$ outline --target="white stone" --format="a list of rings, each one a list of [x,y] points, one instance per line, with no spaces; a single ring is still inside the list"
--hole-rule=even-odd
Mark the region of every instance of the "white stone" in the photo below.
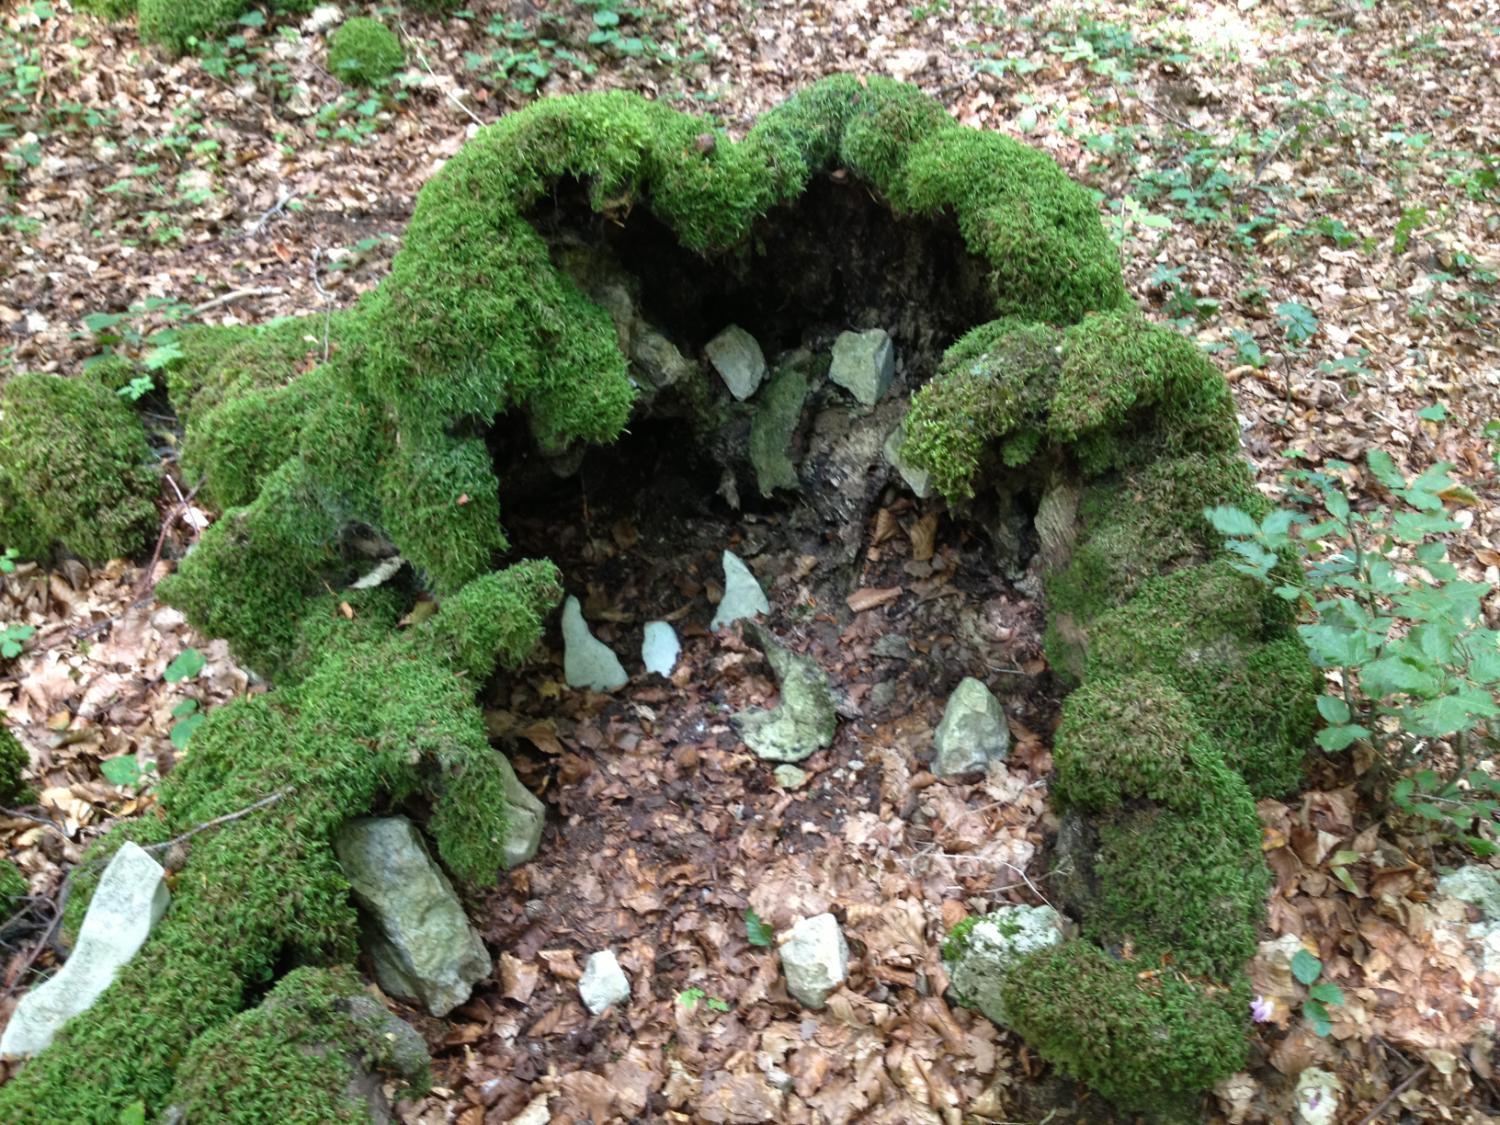
[[[1067,924],[1056,910],[1048,906],[1004,906],[976,920],[961,939],[951,940],[945,951],[944,963],[953,993],[962,1003],[976,1008],[997,1024],[1005,1024],[1005,1014],[1001,998],[1002,985],[1010,968],[1030,953],[1062,942],[1067,935]],[[957,946],[954,956],[946,956],[951,946]]]
[[[627,683],[628,678],[618,658],[609,647],[594,637],[583,618],[580,604],[576,597],[570,596],[565,601],[562,619],[562,629],[564,644],[564,674],[568,686],[602,692],[612,692]]]
[[[943,717],[934,737],[933,773],[942,778],[984,772],[991,762],[1004,760],[1008,753],[1010,737],[1003,710],[998,701],[982,682],[972,677],[966,677],[953,692],[946,705]]]
[[[580,996],[586,1008],[594,1015],[598,1015],[612,1005],[625,1002],[631,997],[630,984],[613,951],[607,949],[590,954],[578,986]]]
[[[1332,1125],[1338,1118],[1341,1085],[1339,1079],[1329,1072],[1315,1067],[1309,1067],[1299,1075],[1296,1087],[1295,1102],[1299,1120],[1305,1125]]]
[[[1454,898],[1477,907],[1487,921],[1500,921],[1500,872],[1485,866],[1476,864],[1464,867],[1439,879],[1437,888],[1440,895]]]
[[[671,675],[681,651],[680,642],[671,624],[665,621],[651,621],[646,624],[642,644],[642,659],[647,672],[667,676]]]
[[[825,913],[800,920],[780,940],[780,957],[789,993],[807,1008],[818,1009],[823,1007],[830,993],[847,978],[849,953],[846,941],[833,914]]]
[[[705,351],[711,363],[735,398],[742,401],[750,397],[767,375],[767,366],[762,349],[754,337],[737,325],[730,325],[705,345]]]
[[[725,590],[711,623],[711,629],[717,630],[742,619],[769,613],[770,609],[767,598],[757,580],[744,562],[727,549],[723,555],[723,566],[725,579]]]
[[[302,30],[310,34],[319,34],[341,23],[344,17],[341,9],[335,5],[320,5],[314,9],[300,25]]]
[[[0,1056],[32,1056],[47,1047],[67,1020],[88,1010],[126,964],[135,956],[171,900],[163,868],[142,848],[129,841],[119,849],[104,870],[84,918],[74,950],[61,970],[21,998],[0,1041]]]
[[[835,340],[829,376],[831,381],[849,391],[857,401],[866,406],[873,406],[889,389],[895,370],[894,349],[889,335],[881,328],[860,332],[843,331]]]

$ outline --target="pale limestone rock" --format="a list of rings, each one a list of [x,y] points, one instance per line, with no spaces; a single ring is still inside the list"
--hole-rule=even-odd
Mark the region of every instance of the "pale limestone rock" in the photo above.
[[[586,962],[584,971],[578,985],[580,997],[588,1011],[597,1016],[610,1006],[630,1000],[630,984],[613,951],[607,949],[591,954]]]
[[[833,914],[825,913],[798,921],[780,940],[780,957],[789,993],[806,1007],[817,1010],[824,1006],[830,993],[847,978],[849,953],[846,941]]]
[[[724,594],[709,625],[712,630],[717,630],[742,619],[769,613],[770,609],[768,601],[760,585],[744,562],[730,551],[725,550],[722,561],[725,578]]]
[[[625,685],[629,680],[618,658],[609,647],[594,637],[583,618],[580,605],[576,597],[568,596],[564,606],[562,620],[562,630],[564,642],[564,672],[567,685],[574,688],[585,688],[598,692],[611,692]]]
[[[647,672],[669,677],[676,665],[681,649],[679,639],[671,624],[665,621],[650,621],[645,627],[642,645],[642,659]]]
[[[991,762],[1004,760],[1008,752],[1010,737],[1004,714],[999,702],[982,682],[972,677],[966,677],[951,694],[934,737],[933,773],[942,778],[985,772]]]

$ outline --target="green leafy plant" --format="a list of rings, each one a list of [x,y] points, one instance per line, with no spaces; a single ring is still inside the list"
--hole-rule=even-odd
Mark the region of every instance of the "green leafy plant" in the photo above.
[[[205,664],[205,658],[199,650],[190,647],[185,649],[169,663],[163,675],[166,682],[175,683],[194,678],[200,673]]]
[[[1309,989],[1308,998],[1303,1002],[1302,1012],[1310,1027],[1317,1036],[1326,1037],[1332,1029],[1332,1022],[1328,1007],[1341,1005],[1345,999],[1342,990],[1333,982],[1319,980],[1324,966],[1320,959],[1305,949],[1298,949],[1291,961],[1291,970],[1295,979]]]
[[[34,626],[27,625],[11,624],[0,630],[0,657],[7,659],[13,659],[19,655],[23,648],[23,643],[37,632]]]
[[[1369,452],[1367,472],[1393,498],[1394,506],[1356,511],[1337,473],[1353,472],[1352,465],[1330,461],[1328,471],[1298,470],[1289,475],[1291,508],[1280,508],[1258,520],[1236,507],[1222,506],[1205,511],[1236,557],[1236,568],[1274,586],[1276,594],[1300,607],[1304,620],[1297,628],[1315,663],[1335,674],[1336,686],[1317,700],[1325,725],[1317,737],[1322,749],[1334,753],[1358,746],[1374,750],[1374,767],[1364,775],[1375,794],[1461,838],[1479,853],[1490,855],[1500,780],[1482,767],[1496,744],[1488,723],[1500,714],[1500,632],[1484,627],[1480,604],[1490,591],[1488,583],[1465,580],[1449,558],[1443,539],[1461,528],[1444,510],[1447,500],[1473,502],[1473,495],[1452,478],[1453,465],[1441,462],[1408,479],[1383,450]]]
[[[676,1001],[683,1006],[685,1010],[690,1011],[695,1009],[699,1001],[706,1001],[706,1006],[712,1010],[721,1013],[728,1012],[731,1006],[725,999],[708,995],[703,989],[696,987],[691,987],[679,993]]]
[[[133,754],[127,754],[120,757],[106,760],[100,763],[100,771],[111,784],[124,788],[143,789],[155,778],[157,768],[155,762],[149,761],[143,766]]]
[[[759,947],[770,947],[774,942],[774,929],[759,917],[753,908],[747,907],[744,916],[746,927],[747,939],[751,945]]]
[[[15,573],[17,560],[21,557],[18,548],[8,547],[0,555],[0,574]]]

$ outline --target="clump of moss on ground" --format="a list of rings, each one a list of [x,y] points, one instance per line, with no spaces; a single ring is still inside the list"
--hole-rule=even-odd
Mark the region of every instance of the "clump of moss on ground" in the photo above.
[[[1005,1012],[1015,1030],[1045,1057],[1122,1108],[1196,1120],[1191,1108],[1197,1092],[1207,1089],[1241,1068],[1246,1058],[1250,997],[1248,980],[1240,979],[1227,988],[1197,983],[1170,971],[1140,972],[1136,966],[1123,963],[1086,941],[1074,940],[1030,954],[1007,975],[1001,989]]]
[[[0,859],[0,921],[7,919],[22,905],[22,901],[29,893],[29,886],[23,874],[13,861],[6,859]]]
[[[22,774],[29,766],[29,755],[17,738],[8,728],[0,723],[0,805],[14,806],[28,803],[30,795]]]
[[[397,35],[379,21],[365,17],[354,17],[343,22],[329,38],[327,70],[348,85],[364,87],[375,85],[391,77],[404,63],[404,53]]]
[[[530,561],[486,577],[443,603],[437,615],[420,627],[373,641],[358,615],[350,622],[331,595],[313,604],[306,626],[318,643],[300,648],[314,661],[291,686],[235,701],[213,712],[194,736],[192,752],[161,786],[158,800],[165,819],[145,822],[148,835],[166,839],[280,793],[273,805],[191,838],[187,864],[176,877],[172,907],[127,973],[102,995],[85,1020],[76,1021],[0,1090],[0,1118],[9,1121],[114,1121],[121,1107],[139,1099],[154,1107],[168,1105],[178,1065],[196,1039],[233,1017],[285,960],[320,965],[351,960],[356,950],[356,918],[330,840],[343,821],[421,794],[433,809],[429,824],[439,856],[458,877],[478,883],[492,882],[504,865],[503,770],[473,699],[477,682],[497,664],[513,668],[538,641],[543,616],[559,597],[555,567]],[[386,613],[390,607],[376,598],[371,612]]]
[[[88,377],[67,378],[28,372],[12,377],[0,392],[0,544],[17,549],[23,555],[42,556],[56,544],[92,563],[142,551],[156,529],[158,516],[153,501],[159,489],[159,479],[141,422],[117,395]]]
[[[406,1085],[406,1093],[420,1093],[426,1088],[428,1060],[424,1041],[366,994],[357,975],[345,968],[302,967],[282,978],[258,1006],[238,1015],[196,1039],[177,1071],[170,1102],[189,1121],[305,1123],[361,1122],[371,1120],[368,1084],[361,1077],[375,1070]]]

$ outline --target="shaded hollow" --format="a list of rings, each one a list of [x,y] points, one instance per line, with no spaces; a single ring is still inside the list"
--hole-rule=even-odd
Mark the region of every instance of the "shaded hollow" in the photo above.
[[[951,215],[938,220],[899,216],[864,182],[816,176],[795,202],[775,207],[759,219],[743,248],[706,257],[683,248],[670,228],[640,205],[623,215],[592,211],[585,186],[575,180],[560,182],[549,201],[528,217],[552,246],[581,243],[608,253],[640,282],[641,312],[692,357],[725,326],[736,323],[756,337],[768,357],[816,338],[820,330],[883,327],[892,335],[909,388],[929,375],[942,351],[958,336],[995,315],[985,262],[970,253]]]

